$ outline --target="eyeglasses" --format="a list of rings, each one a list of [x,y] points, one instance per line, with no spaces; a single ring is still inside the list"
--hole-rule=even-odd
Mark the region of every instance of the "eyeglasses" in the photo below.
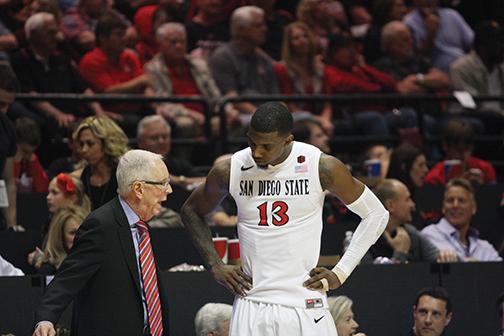
[[[158,186],[164,190],[168,190],[170,186],[169,180],[163,181],[157,181],[143,180],[139,180],[139,182],[141,182],[152,185]]]

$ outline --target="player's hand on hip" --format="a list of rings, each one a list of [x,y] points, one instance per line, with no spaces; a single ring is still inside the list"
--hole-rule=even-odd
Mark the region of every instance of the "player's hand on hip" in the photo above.
[[[234,294],[242,297],[247,295],[246,291],[250,290],[252,287],[252,281],[251,277],[244,273],[240,266],[236,265],[231,265],[219,264],[214,266],[213,266],[211,270],[216,281],[225,287]]]
[[[40,323],[38,323],[35,330],[34,331],[33,336],[55,336],[56,334],[56,332],[52,324],[53,323],[42,322]]]
[[[314,290],[319,290],[326,291],[330,289],[335,289],[342,285],[341,284],[338,278],[335,273],[328,269],[323,267],[316,267],[309,272],[311,277],[302,284],[309,289]],[[323,282],[327,282],[326,286]]]

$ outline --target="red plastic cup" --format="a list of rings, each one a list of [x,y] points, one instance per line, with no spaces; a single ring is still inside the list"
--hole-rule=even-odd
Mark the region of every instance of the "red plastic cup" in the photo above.
[[[228,242],[228,263],[231,264],[235,265],[240,263],[240,252],[239,239],[230,239]]]
[[[226,237],[214,237],[213,240],[214,247],[222,261],[227,264],[228,258],[228,250],[227,246],[228,242],[228,238]]]

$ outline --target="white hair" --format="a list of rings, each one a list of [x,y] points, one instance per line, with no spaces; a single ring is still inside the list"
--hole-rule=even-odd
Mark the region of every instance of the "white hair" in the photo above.
[[[123,155],[121,157],[117,166],[116,172],[116,176],[118,187],[118,191],[119,195],[124,196],[128,193],[133,182],[141,180],[149,180],[153,170],[157,161],[164,158],[160,155],[144,150],[134,149],[136,150],[130,150]]]
[[[38,30],[44,27],[48,21],[52,20],[56,20],[53,14],[45,12],[38,12],[40,13],[36,13],[29,17],[25,23],[24,28],[26,38],[29,40],[33,31]]]
[[[329,297],[327,298],[329,309],[330,312],[336,325],[340,323],[343,317],[344,313],[350,309],[352,308],[353,302],[351,299],[346,296],[341,295],[343,296]]]
[[[253,14],[264,16],[264,10],[258,7],[254,6],[243,6],[234,10],[231,17],[230,30],[231,28],[231,35],[233,36],[235,32],[238,27],[245,27],[249,25],[253,22]]]
[[[409,29],[403,22],[395,20],[388,23],[383,26],[381,33],[381,41],[380,39],[382,49],[387,49],[390,44],[394,42],[397,37],[397,33],[402,30],[405,29]]]
[[[142,137],[145,130],[149,125],[156,123],[160,123],[165,125],[168,130],[169,133],[171,133],[171,127],[167,121],[162,116],[158,115],[150,115],[145,117],[140,120],[137,126],[137,139],[139,139]]]
[[[201,307],[197,313],[194,321],[196,334],[198,336],[207,336],[209,332],[214,332],[219,330],[224,322],[230,320],[232,311],[232,306],[228,304],[218,303],[208,303]]]
[[[176,31],[180,32],[184,34],[184,36],[188,36],[184,25],[180,23],[176,22],[169,22],[163,24],[157,28],[156,33],[156,39],[160,39],[164,37],[170,33],[172,31]]]

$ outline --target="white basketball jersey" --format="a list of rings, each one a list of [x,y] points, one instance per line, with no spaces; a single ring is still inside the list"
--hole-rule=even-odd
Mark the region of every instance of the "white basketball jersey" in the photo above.
[[[253,158],[249,147],[232,155],[230,175],[230,193],[236,202],[238,211],[238,232],[242,265],[245,273],[253,278],[253,286],[246,298],[253,301],[278,304],[295,307],[308,308],[327,307],[326,295],[303,287],[303,282],[310,278],[309,271],[316,266],[319,258],[322,227],[322,217],[324,194],[319,177],[319,162],[321,151],[314,146],[294,141],[291,153],[284,162],[266,169],[258,168]]]

